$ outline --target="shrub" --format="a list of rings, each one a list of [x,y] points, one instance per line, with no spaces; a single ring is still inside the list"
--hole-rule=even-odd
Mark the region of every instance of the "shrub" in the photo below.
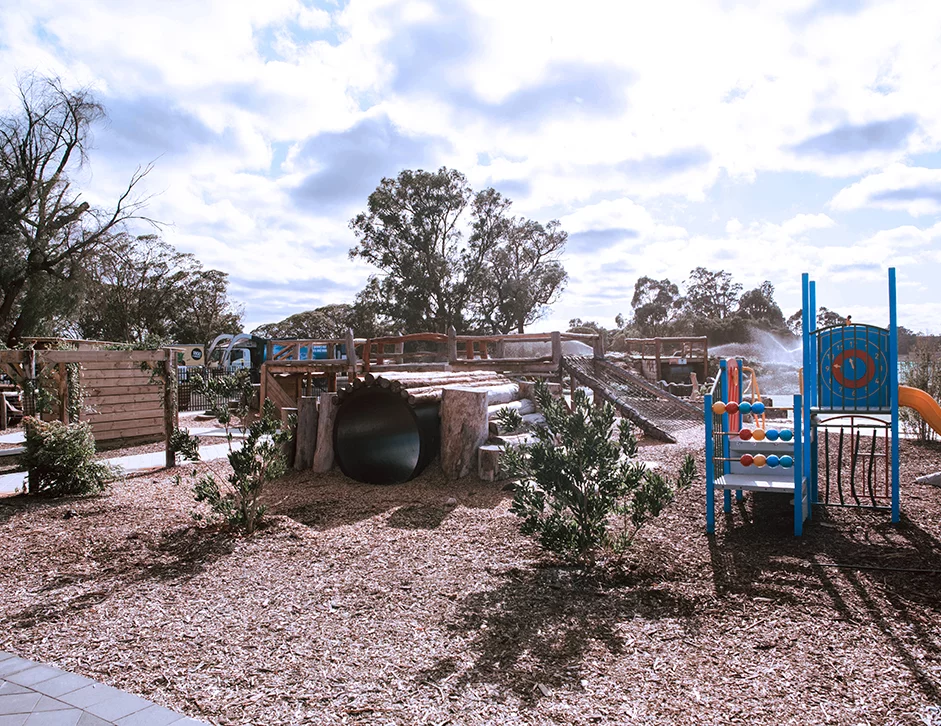
[[[95,442],[88,422],[83,422],[67,425],[57,421],[47,422],[28,416],[24,420],[26,450],[24,458],[28,471],[28,494],[47,494],[52,496],[93,494],[102,491],[108,482],[117,476],[117,470],[102,462],[94,460]]]
[[[496,415],[496,419],[507,433],[512,433],[520,431],[524,428],[524,419],[518,409],[508,408],[503,408]]]
[[[260,416],[251,416],[250,407],[253,389],[248,372],[241,372],[212,379],[194,378],[194,389],[222,403],[210,411],[225,429],[229,447],[228,460],[232,470],[227,476],[215,471],[193,476],[194,501],[208,505],[211,518],[253,533],[263,518],[265,508],[260,499],[265,484],[283,475],[286,467],[283,445],[291,435],[278,418],[273,404],[266,399]],[[176,430],[171,439],[171,447],[185,459],[191,461],[199,461],[199,439],[184,431]],[[238,430],[242,435],[241,446],[235,446],[235,434]],[[193,516],[198,520],[206,518],[201,512],[195,511]]]
[[[676,480],[671,482],[636,460],[637,442],[629,422],[623,420],[614,440],[615,411],[608,403],[595,407],[583,390],[573,392],[571,412],[563,401],[553,399],[544,384],[538,384],[535,395],[544,414],[546,425],[534,431],[536,443],[506,453],[507,472],[517,480],[512,510],[521,520],[523,534],[535,535],[543,548],[568,561],[590,568],[602,551],[622,552],[629,546],[642,526],[657,516],[673,498],[677,490],[688,488],[696,477],[693,457],[687,456]]]

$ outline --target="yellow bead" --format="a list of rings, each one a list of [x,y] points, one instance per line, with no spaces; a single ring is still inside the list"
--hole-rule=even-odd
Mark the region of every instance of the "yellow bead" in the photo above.
[[[754,456],[753,462],[755,466],[759,467],[763,467],[766,463],[766,456],[762,454],[758,454]]]
[[[726,404],[720,401],[714,403],[712,407],[713,412],[718,415],[724,414],[726,411]]]
[[[766,437],[766,432],[762,429],[755,429],[752,433],[753,439],[757,441],[763,441]]]

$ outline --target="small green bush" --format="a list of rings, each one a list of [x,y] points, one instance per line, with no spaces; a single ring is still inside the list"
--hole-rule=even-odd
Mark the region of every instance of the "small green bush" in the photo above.
[[[514,433],[524,429],[524,420],[518,409],[505,408],[497,412],[496,419],[507,433]]]
[[[67,425],[57,421],[47,422],[27,416],[24,420],[25,436],[25,463],[28,469],[28,493],[56,496],[93,494],[102,491],[108,482],[116,478],[118,471],[112,467],[94,459],[95,443],[89,424],[84,422]]]
[[[563,559],[587,567],[593,566],[599,554],[606,550],[616,553],[625,551],[643,525],[657,516],[673,499],[677,490],[688,488],[696,477],[695,462],[688,455],[675,481],[668,480],[637,461],[637,443],[629,422],[621,421],[616,440],[614,436],[615,411],[608,403],[596,407],[582,390],[573,392],[571,412],[562,401],[553,398],[544,384],[538,384],[535,393],[547,425],[534,430],[535,443],[506,453],[505,460],[508,474],[517,480],[512,510],[522,520],[522,533],[536,536],[542,547]]]
[[[290,437],[290,427],[283,426],[271,401],[266,399],[260,416],[252,415],[250,409],[253,387],[246,371],[209,380],[194,378],[195,388],[212,399],[221,402],[211,412],[225,429],[229,447],[228,460],[231,467],[231,473],[208,472],[200,476],[194,472],[193,491],[195,502],[207,505],[211,514],[207,516],[200,511],[194,511],[193,518],[215,520],[252,534],[261,522],[266,508],[260,501],[265,484],[284,475],[286,468],[283,446]],[[199,461],[199,439],[182,430],[175,430],[171,439],[171,449],[189,461]],[[235,446],[235,431],[242,433],[241,446]]]

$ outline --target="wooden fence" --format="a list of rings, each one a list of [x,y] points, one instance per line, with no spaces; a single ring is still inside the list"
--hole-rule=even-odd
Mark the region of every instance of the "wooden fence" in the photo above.
[[[173,466],[173,456],[169,449],[169,436],[178,424],[176,398],[176,356],[172,349],[140,351],[68,350],[30,350],[0,351],[0,369],[21,386],[42,388],[54,394],[54,411],[44,413],[44,418],[54,418],[69,424],[69,366],[77,363],[78,383],[83,394],[77,420],[89,422],[96,441],[113,444],[167,440],[167,466]]]

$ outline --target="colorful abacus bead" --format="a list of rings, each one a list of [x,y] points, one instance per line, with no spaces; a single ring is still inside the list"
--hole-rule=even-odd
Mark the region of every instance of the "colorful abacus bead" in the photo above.
[[[752,413],[752,404],[746,401],[747,402],[743,402],[738,406],[739,412],[745,415]]]
[[[762,454],[758,454],[754,456],[754,465],[758,467],[763,467],[766,463],[766,456]]]
[[[750,466],[754,463],[754,458],[749,454],[745,454],[740,457],[739,462],[742,466]]]
[[[765,431],[766,440],[773,441],[777,441],[779,437],[779,431],[776,429],[769,429]]]
[[[785,429],[780,431],[779,436],[782,441],[787,442],[792,440],[793,436],[793,431]]]
[[[751,404],[751,413],[758,415],[764,414],[765,410],[765,406],[763,402],[758,401]]]
[[[752,431],[746,428],[739,430],[739,438],[743,441],[749,441],[752,437]]]
[[[726,412],[730,414],[736,414],[739,410],[739,405],[736,401],[731,401],[726,404]]]
[[[765,440],[766,436],[766,432],[762,429],[755,429],[752,433],[753,438],[757,441],[761,441]]]
[[[774,468],[779,465],[780,461],[778,455],[771,455],[767,456],[766,463],[770,468]]]
[[[780,458],[780,465],[784,468],[789,468],[793,466],[793,457],[786,455],[781,457]]]
[[[713,413],[719,415],[723,415],[726,411],[726,403],[719,401],[713,404],[712,409]]]

